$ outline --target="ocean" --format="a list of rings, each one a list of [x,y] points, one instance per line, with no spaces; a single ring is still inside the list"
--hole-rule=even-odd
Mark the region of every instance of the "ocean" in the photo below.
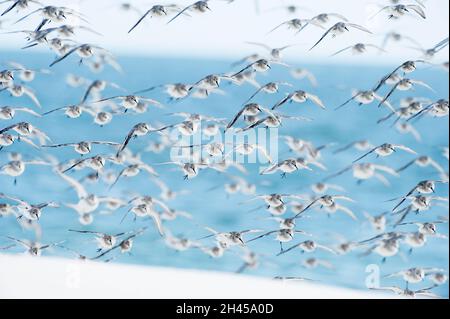
[[[362,106],[352,103],[338,111],[333,109],[351,97],[351,89],[369,89],[384,75],[393,69],[394,65],[379,66],[343,64],[305,64],[290,62],[312,72],[318,80],[318,87],[313,87],[308,81],[293,79],[285,67],[276,64],[268,74],[258,74],[257,81],[262,84],[272,81],[290,81],[294,88],[284,87],[276,95],[260,94],[254,100],[269,108],[292,89],[301,89],[319,96],[328,109],[322,110],[310,103],[286,105],[279,109],[283,114],[310,117],[313,122],[284,121],[278,135],[291,135],[320,145],[336,143],[322,151],[322,160],[328,170],[298,171],[283,178],[278,174],[259,176],[260,164],[247,164],[248,174],[244,175],[232,167],[228,173],[241,176],[257,186],[257,194],[303,194],[312,193],[308,186],[351,164],[361,153],[353,149],[335,156],[332,151],[354,140],[367,139],[375,146],[387,142],[408,145],[420,154],[429,155],[448,170],[448,161],[442,155],[441,147],[448,146],[448,118],[425,117],[414,124],[422,136],[423,143],[417,143],[411,135],[400,135],[389,123],[377,124],[377,120],[387,114],[387,108],[378,108],[376,103]],[[248,244],[250,249],[260,254],[261,263],[258,268],[245,270],[247,274],[266,277],[295,276],[308,278],[327,284],[366,290],[367,266],[379,266],[381,286],[405,286],[401,278],[381,278],[385,275],[415,266],[443,268],[448,272],[449,256],[448,239],[429,237],[425,246],[411,252],[403,243],[400,253],[383,263],[379,255],[360,256],[363,248],[338,257],[320,249],[310,254],[295,250],[278,257],[279,245],[272,235]],[[222,232],[255,228],[270,231],[278,228],[277,223],[266,218],[270,216],[260,201],[247,201],[253,196],[237,195],[226,196],[222,185],[230,181],[228,176],[212,170],[203,170],[193,180],[184,180],[182,173],[171,165],[157,165],[171,160],[166,151],[160,154],[144,152],[141,158],[156,169],[164,181],[175,191],[188,190],[188,194],[181,195],[167,204],[172,208],[188,212],[193,216],[192,220],[180,218],[164,224],[172,234],[196,240],[209,234],[204,225]],[[64,245],[88,256],[96,256],[92,236],[70,232],[71,228],[116,233],[150,226],[145,234],[137,238],[131,254],[110,254],[116,258],[110,262],[234,272],[243,264],[239,249],[234,248],[219,259],[211,258],[198,249],[177,252],[167,247],[150,220],[128,218],[120,222],[129,207],[122,208],[111,214],[96,214],[93,225],[81,226],[75,211],[62,205],[58,208],[45,210],[39,223],[43,229],[41,243],[65,241]],[[229,72],[232,61],[223,60],[119,56],[118,60],[125,71],[120,73],[108,67],[100,74],[92,74],[85,65],[78,66],[75,59],[70,58],[51,69],[51,74],[41,74],[30,84],[42,105],[42,112],[79,102],[86,88],[72,88],[64,81],[68,72],[93,80],[106,79],[131,92],[166,83],[194,83],[208,74]],[[114,117],[112,123],[103,127],[93,124],[92,117],[86,114],[77,119],[69,119],[59,112],[37,119],[25,113],[17,114],[13,121],[0,120],[0,129],[16,121],[29,121],[48,135],[54,144],[87,140],[107,140],[121,143],[133,125],[140,122],[172,124],[181,119],[168,114],[175,112],[189,112],[229,119],[238,111],[242,103],[257,89],[250,85],[235,86],[223,81],[221,87],[225,95],[212,94],[205,100],[191,98],[171,103],[159,89],[145,95],[162,102],[166,108],[160,109],[150,106],[146,114],[129,112]],[[330,216],[318,210],[309,210],[308,217],[298,221],[297,228],[312,234],[315,241],[330,246],[338,244],[340,236],[352,241],[368,239],[376,234],[362,213],[379,214],[392,209],[394,203],[386,201],[404,195],[420,180],[440,178],[433,168],[412,166],[398,177],[387,176],[392,186],[387,187],[373,178],[358,185],[349,172],[331,181],[345,188],[344,194],[354,199],[355,203],[342,202],[358,216],[358,222],[339,212]],[[0,175],[0,192],[34,203],[53,201],[60,203],[75,203],[77,196],[48,166],[29,166],[15,184],[10,176]],[[440,68],[426,65],[419,68],[409,77],[426,82],[435,92],[419,86],[413,91],[395,92],[390,101],[397,107],[401,98],[413,95],[436,100],[448,97],[448,73]],[[124,197],[137,192],[157,197],[160,191],[143,171],[136,177],[124,178],[110,190],[102,183],[86,186],[90,191],[103,196]],[[64,162],[79,156],[70,148],[34,150],[24,143],[16,143],[0,152],[0,166],[8,163],[8,152],[21,152],[26,159],[42,156],[44,150]],[[52,61],[51,54],[0,51],[0,62],[16,61],[30,68],[46,68]],[[0,247],[11,243],[5,236],[33,240],[33,233],[22,229],[13,216],[0,218]],[[400,151],[386,158],[367,157],[365,161],[398,168],[414,159],[415,155]],[[408,216],[408,221],[432,221],[448,214],[448,206],[445,202],[417,215]],[[7,105],[37,109],[27,97],[13,98],[6,92],[0,92],[0,107]],[[150,135],[131,141],[130,150],[144,151],[149,142],[157,140],[157,135]],[[322,267],[307,269],[301,263],[311,256],[332,263],[333,269]],[[55,247],[42,254],[73,258],[71,252]],[[286,145],[279,141],[279,159],[292,157]],[[438,185],[436,196],[448,196],[448,185]],[[448,283],[433,290],[448,299]],[[108,87],[102,94],[106,97],[123,93]],[[310,238],[298,234],[286,247]],[[68,173],[80,179],[91,171],[85,170]],[[438,232],[448,236],[448,224],[439,224]],[[430,286],[430,281],[409,286],[415,290]],[[93,155],[105,153],[108,149],[101,146],[94,149]],[[415,231],[417,227],[413,225],[397,228],[405,231]],[[4,253],[21,253],[23,248],[12,248]],[[213,245],[213,239],[202,239],[206,246]],[[249,239],[256,235],[248,234],[243,237]],[[390,222],[398,217],[389,216]],[[293,215],[289,210],[284,216]]]

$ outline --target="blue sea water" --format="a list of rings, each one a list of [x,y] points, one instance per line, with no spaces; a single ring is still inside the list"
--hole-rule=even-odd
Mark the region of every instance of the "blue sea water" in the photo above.
[[[415,124],[424,141],[419,144],[409,135],[401,135],[388,124],[376,125],[377,120],[386,114],[386,110],[373,104],[364,107],[353,103],[338,111],[332,109],[349,98],[353,88],[368,89],[395,66],[295,64],[311,71],[318,79],[319,87],[312,87],[306,80],[294,80],[283,66],[274,66],[269,75],[257,75],[259,83],[288,80],[297,88],[319,95],[327,107],[324,111],[309,103],[285,105],[280,111],[289,115],[312,117],[314,122],[285,121],[279,134],[295,136],[319,144],[336,143],[336,147],[323,150],[322,158],[329,171],[299,171],[282,179],[279,174],[259,176],[259,164],[248,164],[249,175],[245,176],[234,170],[229,172],[245,177],[248,181],[257,185],[257,194],[284,193],[308,193],[310,185],[350,164],[360,154],[353,149],[335,156],[332,152],[335,148],[355,140],[368,139],[375,145],[389,142],[408,145],[421,154],[429,155],[447,169],[448,161],[442,156],[440,147],[448,145],[448,118],[423,118]],[[381,264],[381,257],[375,254],[365,257],[358,257],[362,249],[341,257],[320,251],[311,254],[302,254],[298,249],[276,258],[280,246],[271,236],[248,244],[251,249],[261,254],[261,264],[257,269],[247,270],[248,274],[268,277],[281,276],[301,276],[329,284],[365,290],[366,267],[371,264],[378,264],[383,275],[415,266],[448,269],[449,260],[448,239],[429,238],[427,244],[409,254],[408,247],[402,247],[402,253]],[[180,253],[169,249],[157,233],[150,220],[128,220],[119,223],[128,208],[123,208],[110,215],[96,214],[93,225],[83,227],[78,222],[78,214],[62,205],[59,209],[46,209],[40,221],[43,231],[42,243],[50,243],[65,240],[65,245],[88,256],[95,256],[95,245],[89,241],[90,236],[68,232],[68,229],[83,229],[114,233],[132,230],[147,225],[151,228],[136,241],[131,255],[117,255],[113,262],[234,272],[243,264],[242,260],[233,252],[226,253],[223,258],[213,259],[196,249]],[[69,72],[91,79],[107,79],[132,92],[154,85],[179,82],[192,83],[209,74],[228,72],[232,61],[225,60],[122,56],[118,58],[125,72],[121,74],[108,68],[101,74],[91,74],[86,66],[78,66],[75,60],[69,59],[56,66],[50,75],[39,75],[30,85],[36,93],[45,111],[79,102],[85,88],[72,89],[65,82],[65,76]],[[167,184],[174,190],[186,189],[190,192],[169,203],[170,207],[188,212],[194,216],[193,222],[182,218],[165,224],[173,234],[182,235],[194,240],[209,234],[201,227],[207,225],[222,232],[252,228],[271,230],[278,228],[276,222],[265,220],[269,213],[263,209],[253,210],[262,204],[258,200],[241,204],[251,197],[240,195],[226,196],[222,188],[211,190],[229,181],[227,176],[212,170],[204,170],[197,178],[187,181],[171,166],[154,166]],[[222,88],[227,94],[223,96],[213,94],[207,100],[188,99],[175,103],[166,103],[168,97],[155,90],[147,95],[166,104],[166,109],[150,108],[146,114],[127,114],[115,117],[110,125],[102,127],[93,124],[91,116],[84,114],[78,119],[69,119],[59,112],[38,120],[25,114],[17,114],[16,121],[29,121],[49,135],[54,143],[74,142],[84,140],[107,140],[121,142],[133,125],[139,122],[172,123],[179,119],[166,115],[171,112],[188,112],[230,118],[236,113],[240,106],[256,89],[250,85],[234,86],[223,83]],[[440,178],[433,169],[413,166],[401,174],[400,178],[388,176],[392,186],[386,187],[376,180],[370,180],[358,186],[349,172],[332,181],[346,188],[346,194],[357,201],[347,205],[359,216],[359,223],[342,214],[335,214],[330,217],[320,212],[312,211],[309,218],[300,220],[297,227],[313,235],[319,243],[331,246],[336,243],[336,234],[355,241],[370,238],[375,234],[368,222],[364,222],[364,211],[376,214],[392,209],[392,203],[385,200],[405,195],[419,180]],[[52,201],[64,203],[77,201],[76,194],[47,167],[29,166],[14,186],[12,177],[0,175],[0,192],[15,196],[32,203]],[[435,93],[419,86],[413,91],[395,93],[391,100],[397,105],[400,98],[411,95],[433,99],[448,98],[448,73],[435,67],[420,67],[411,77],[426,82],[434,88]],[[106,185],[87,186],[90,191],[103,195],[122,197],[129,192],[139,192],[158,197],[159,190],[144,172],[136,177],[121,180],[110,192]],[[51,55],[0,51],[0,62],[17,61],[31,68],[45,68],[51,61]],[[32,232],[22,230],[14,217],[0,218],[0,247],[9,243],[5,236],[33,240]],[[413,159],[415,155],[399,152],[388,158],[371,158],[366,160],[397,168]],[[21,152],[26,158],[41,155],[21,142],[0,151],[0,166],[8,162],[7,152]],[[418,216],[409,216],[408,220],[432,221],[441,216],[448,216],[448,207],[436,206]],[[312,256],[331,262],[336,269],[305,269],[300,262]],[[0,106],[32,106],[27,98],[12,98],[5,92],[0,92]],[[279,94],[258,96],[254,101],[270,107],[292,88],[285,88]],[[161,154],[144,153],[143,158],[150,165],[170,161],[167,151]],[[77,157],[72,149],[48,150],[62,162]],[[130,148],[135,151],[143,150],[154,135],[133,140]],[[55,248],[43,255],[73,257],[69,252]],[[383,286],[405,285],[400,279],[380,279]],[[448,283],[433,290],[448,299]],[[439,184],[437,195],[448,197],[448,186]],[[290,157],[286,146],[280,143],[280,159]],[[448,235],[448,223],[439,226],[439,233]],[[102,95],[108,96],[122,93],[109,88]],[[288,246],[308,238],[298,235]],[[79,178],[87,174],[87,170],[71,173]],[[422,283],[409,288],[425,288],[431,283]],[[21,253],[21,248],[5,251],[5,253]],[[13,123],[0,120],[0,128]],[[415,232],[416,226],[401,228]],[[100,146],[98,153],[107,151]],[[205,244],[212,245],[212,241],[204,240]]]

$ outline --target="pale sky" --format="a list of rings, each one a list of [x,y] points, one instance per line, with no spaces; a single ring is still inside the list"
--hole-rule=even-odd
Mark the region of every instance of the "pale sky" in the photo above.
[[[272,47],[279,47],[295,44],[297,45],[284,51],[284,58],[292,60],[307,60],[355,62],[392,62],[409,58],[419,57],[421,53],[406,47],[413,45],[407,42],[394,43],[387,47],[388,53],[380,55],[374,48],[363,56],[353,56],[350,51],[338,57],[329,57],[332,53],[358,42],[380,45],[383,40],[383,35],[390,31],[394,30],[414,38],[425,48],[429,48],[448,36],[449,20],[448,12],[450,3],[446,0],[424,0],[427,20],[413,15],[403,17],[397,21],[388,20],[386,14],[380,14],[372,19],[368,19],[389,0],[285,0],[259,0],[259,15],[255,10],[255,0],[237,0],[230,4],[225,0],[210,0],[211,11],[203,14],[191,14],[191,17],[182,16],[167,26],[168,18],[148,18],[130,34],[126,33],[140,17],[136,11],[124,11],[120,7],[124,1],[114,0],[84,0],[78,1],[58,0],[48,1],[44,4],[51,4],[73,8],[83,13],[89,21],[91,27],[104,35],[99,36],[83,31],[78,31],[77,38],[78,42],[98,44],[117,55],[123,54],[187,56],[206,56],[218,58],[237,58],[253,53],[266,54],[266,50],[244,43],[247,41],[262,42]],[[267,32],[284,21],[294,18],[306,19],[325,12],[335,12],[346,16],[350,21],[364,26],[373,31],[372,35],[353,29],[351,32],[333,39],[329,38],[311,52],[307,51],[321,36],[325,31],[311,25],[295,36],[295,31],[283,27],[267,36]],[[10,13],[3,20],[3,31],[25,30],[35,27],[39,21],[39,16],[31,17],[26,21],[11,25],[18,17],[22,17],[24,13],[17,15]],[[0,48],[18,48],[24,43],[23,35],[0,35]],[[130,4],[144,12],[156,3],[145,0],[131,0]],[[295,14],[289,14],[282,6],[293,4],[303,7]],[[448,59],[448,49],[444,49],[436,58],[436,62],[442,62]],[[176,3],[183,7],[192,4],[195,0],[175,0],[169,3]],[[404,0],[403,4],[413,4],[414,0]],[[327,28],[339,20],[334,20],[326,24]],[[157,4],[166,4],[170,2],[163,0]],[[6,8],[4,3],[0,8]]]

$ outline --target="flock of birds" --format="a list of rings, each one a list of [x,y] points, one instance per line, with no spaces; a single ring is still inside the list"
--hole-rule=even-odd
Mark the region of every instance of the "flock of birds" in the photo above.
[[[448,222],[448,216],[432,218],[425,222],[416,219],[436,207],[447,207],[448,197],[435,196],[435,192],[448,186],[448,171],[436,159],[416,153],[414,145],[401,145],[389,142],[376,146],[365,140],[356,140],[337,147],[332,143],[321,146],[294,136],[280,135],[279,140],[290,148],[290,157],[275,161],[266,148],[258,144],[242,143],[229,147],[223,143],[184,144],[172,139],[171,130],[187,138],[200,132],[210,139],[224,132],[238,134],[261,128],[278,128],[282,133],[284,121],[314,121],[306,117],[286,115],[279,110],[292,108],[291,103],[318,106],[318,112],[327,108],[319,96],[295,87],[289,80],[259,84],[257,75],[271,71],[273,64],[289,68],[292,76],[316,84],[316,77],[306,69],[293,68],[281,58],[283,51],[291,46],[273,48],[263,43],[248,42],[265,50],[266,55],[252,54],[233,64],[232,71],[224,74],[210,74],[192,84],[180,83],[158,85],[131,93],[112,82],[102,79],[91,81],[72,74],[66,75],[69,86],[85,89],[79,103],[48,110],[32,88],[34,79],[42,75],[51,76],[53,65],[77,63],[70,57],[79,56],[79,65],[85,65],[96,75],[107,66],[121,72],[121,65],[108,50],[97,45],[75,41],[74,37],[80,30],[101,35],[89,27],[88,19],[81,13],[70,8],[47,5],[35,0],[0,0],[1,17],[9,19],[9,27],[19,26],[24,21],[39,19],[35,29],[3,32],[2,39],[9,34],[23,34],[27,37],[22,49],[47,46],[58,57],[45,68],[34,70],[16,62],[0,61],[4,69],[0,68],[0,151],[10,159],[0,164],[0,174],[11,176],[11,184],[0,184],[0,217],[15,218],[22,228],[35,232],[35,240],[31,241],[6,235],[7,244],[0,249],[6,252],[22,246],[29,255],[39,256],[45,251],[62,249],[73,253],[81,260],[112,261],[120,255],[131,253],[135,239],[147,232],[158,232],[169,249],[180,251],[198,249],[214,259],[233,252],[245,261],[238,272],[259,267],[262,255],[252,249],[252,242],[275,239],[281,246],[277,256],[299,252],[311,254],[319,250],[325,251],[335,258],[358,251],[358,257],[376,253],[383,262],[388,258],[398,255],[402,247],[412,250],[425,246],[429,237],[449,239],[436,228]],[[165,92],[172,104],[184,99],[207,98],[214,94],[223,94],[223,82],[237,86],[247,84],[256,86],[255,92],[235,110],[236,116],[228,119],[184,112],[171,114],[182,119],[174,124],[153,125],[145,122],[134,123],[122,140],[108,141],[96,140],[68,141],[58,144],[51,142],[55,138],[38,128],[50,116],[65,116],[73,120],[73,130],[84,112],[92,117],[94,124],[103,127],[111,123],[114,116],[131,116],[135,119],[150,111],[151,107],[164,108],[166,104],[150,97],[154,91]],[[324,211],[330,215],[340,212],[355,220],[359,218],[345,203],[355,202],[342,186],[329,182],[340,175],[350,173],[361,187],[365,187],[365,181],[374,179],[389,186],[387,175],[399,176],[412,166],[431,168],[435,171],[428,179],[404,186],[405,190],[393,190],[397,197],[392,202],[392,210],[378,215],[364,214],[377,234],[355,241],[344,241],[334,246],[322,244],[325,240],[301,230],[298,224],[316,211]],[[379,120],[379,124],[390,121],[399,133],[412,135],[419,145],[422,137],[413,124],[426,118],[436,121],[449,115],[448,99],[431,100],[415,96],[396,101],[392,98],[400,91],[412,91],[417,85],[433,91],[427,83],[414,77],[414,71],[422,66],[441,67],[448,71],[448,61],[438,64],[432,61],[436,54],[448,45],[447,38],[428,49],[420,49],[420,56],[406,61],[375,81],[372,88],[353,92],[347,101],[336,107],[336,112],[352,103],[360,105],[376,104],[385,115]],[[195,214],[170,208],[170,202],[189,193],[189,180],[200,177],[205,170],[213,170],[228,177],[230,182],[210,191],[225,191],[228,195],[241,194],[249,198],[242,205],[260,201],[259,211],[266,211],[272,227],[267,229],[246,229],[217,231],[209,227],[204,227],[210,234],[201,238],[190,238],[172,235],[169,224],[177,218],[195,220]],[[297,178],[292,175],[304,170],[326,170],[321,154],[329,150],[336,156],[353,151],[358,154],[350,165],[338,172],[325,176],[310,187],[312,192],[299,194],[261,194],[245,176],[246,166],[233,160],[234,155],[262,154],[269,165],[260,170],[260,178],[279,172],[283,178]],[[78,213],[80,228],[67,230],[79,236],[94,239],[98,248],[93,257],[74,250],[62,237],[60,242],[41,244],[41,219],[50,209],[70,209]],[[346,32],[373,33],[368,28],[351,22],[341,13],[320,13],[308,19],[291,19],[267,28],[269,33],[286,30],[298,33],[307,28],[323,29],[323,36],[312,41],[311,51]],[[14,184],[19,183],[28,166],[36,165],[67,184],[68,189],[61,189],[62,193],[75,192],[78,199],[75,203],[60,203],[57,194],[50,194],[55,200],[37,204],[27,201],[27,194],[14,195]],[[423,266],[400,270],[383,278],[399,277],[404,279],[406,287],[389,286],[372,288],[391,291],[400,295],[438,297],[432,289],[447,282],[447,270]],[[167,23],[182,23],[186,17],[207,13],[215,2],[225,1],[231,4],[237,0],[207,0],[196,2],[184,7],[176,4],[156,5],[143,10],[128,3],[121,4],[121,10],[137,12],[141,17],[130,25],[129,33],[144,27],[144,21],[153,18],[167,19]],[[100,185],[107,193],[124,179],[131,179],[142,172],[149,175],[149,187],[162,190],[158,196],[150,196],[137,189],[124,193],[122,197],[103,196],[89,191],[90,185]],[[133,227],[118,233],[103,233],[101,225],[94,225],[94,215],[100,211],[112,212],[124,211],[123,223],[131,214],[135,220],[152,221],[144,227]],[[133,142],[148,135],[158,138],[144,151],[159,154],[168,149],[182,149],[187,159],[157,164],[143,160],[140,152],[133,152]],[[407,4],[391,1],[373,16],[385,15],[387,20],[400,20],[407,15],[426,20],[427,3],[417,1]],[[380,46],[366,43],[357,43],[332,54],[342,54],[348,50],[360,55],[370,48],[383,52],[391,41],[406,41],[416,46],[417,41],[407,35],[391,31]],[[160,164],[179,168],[186,181],[185,189],[177,192],[170,188],[159,171]],[[384,165],[381,159],[401,152],[413,154],[414,158],[397,169]],[[268,94],[278,94],[281,98],[272,107],[265,107],[255,102],[256,98]],[[305,268],[333,267],[328,261],[313,257],[304,261]],[[1,102],[7,94],[24,102],[28,99],[29,107],[10,107]],[[13,150],[18,143],[42,154],[32,158]],[[58,160],[58,149],[73,148],[73,159],[67,162]],[[297,5],[283,7],[289,14],[301,11]],[[117,95],[105,97],[102,93],[107,88],[118,91]],[[410,289],[409,284],[428,283],[426,288]],[[25,113],[34,118],[28,122],[17,120]],[[309,280],[301,277],[277,277],[281,280]],[[448,147],[442,147],[442,156],[448,161]],[[408,231],[408,225],[418,227],[413,231]],[[243,174],[232,174],[230,170],[237,170]],[[207,238],[213,239],[213,244],[208,244]],[[83,172],[84,178],[74,177]],[[72,20],[79,24],[66,24]]]

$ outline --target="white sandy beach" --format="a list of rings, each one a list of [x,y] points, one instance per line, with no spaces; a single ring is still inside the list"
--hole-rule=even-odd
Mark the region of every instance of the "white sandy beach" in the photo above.
[[[0,298],[41,298],[48,299],[83,298],[170,299],[220,299],[233,298],[272,299],[283,298],[290,299],[337,298],[385,298],[389,296],[362,291],[331,287],[315,283],[303,282],[284,282],[247,276],[212,272],[166,268],[135,266],[76,261],[43,257],[35,258],[24,256],[18,256],[0,255]]]

